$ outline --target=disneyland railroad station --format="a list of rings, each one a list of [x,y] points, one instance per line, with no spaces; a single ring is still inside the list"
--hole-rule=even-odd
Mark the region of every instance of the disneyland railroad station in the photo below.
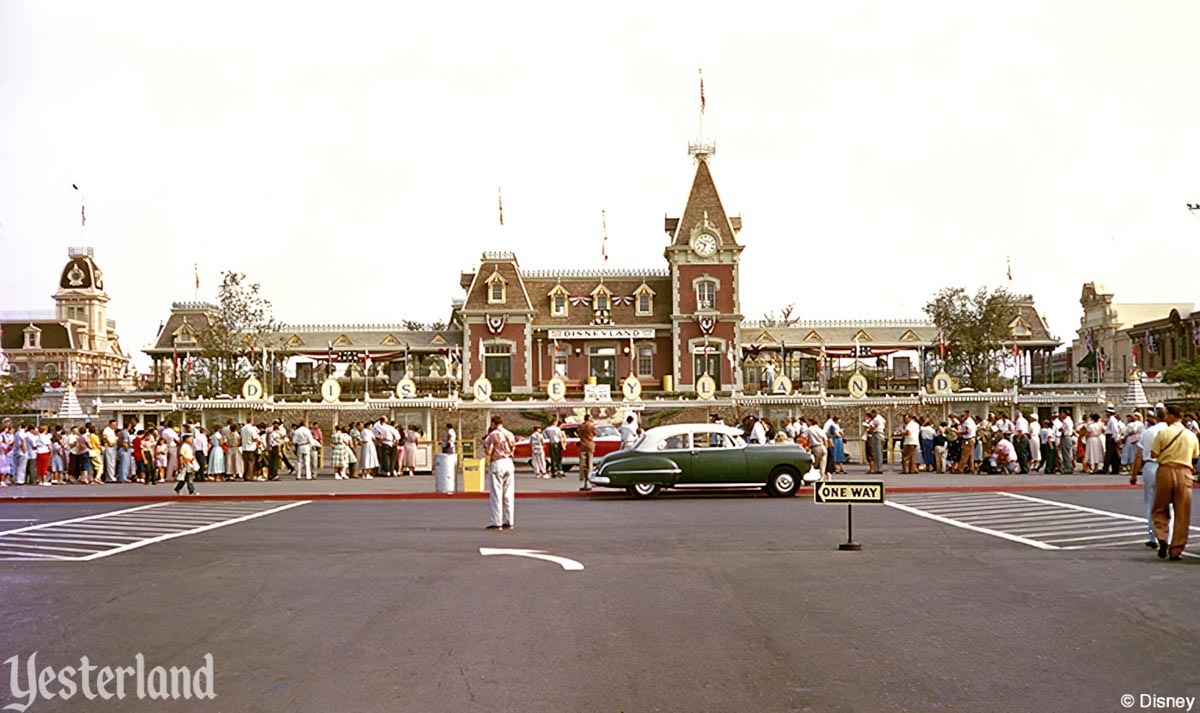
[[[1018,296],[1017,315],[1009,326],[1016,354],[1014,389],[996,392],[959,391],[939,374],[939,331],[929,320],[750,320],[743,313],[740,259],[742,218],[725,210],[712,171],[715,145],[693,142],[688,149],[696,170],[681,213],[664,221],[664,265],[639,269],[523,269],[515,252],[485,251],[474,269],[460,275],[462,297],[452,300],[447,320],[433,328],[412,329],[412,324],[282,324],[265,347],[247,353],[259,389],[201,399],[189,393],[190,361],[203,353],[202,336],[218,307],[199,301],[174,303],[153,344],[143,350],[151,359],[150,375],[138,383],[106,312],[108,299],[92,249],[71,248],[52,314],[7,316],[3,322],[4,354],[15,372],[51,377],[52,386],[39,407],[56,411],[64,389],[72,383],[84,412],[124,422],[158,423],[170,414],[192,414],[204,422],[262,412],[345,423],[384,414],[418,425],[426,437],[447,421],[461,424],[465,412],[511,411],[522,429],[520,412],[551,411],[575,420],[586,410],[607,419],[635,410],[659,424],[708,418],[709,413],[735,420],[752,413],[768,417],[841,413],[854,425],[873,407],[892,420],[907,411],[942,418],[950,411],[1015,407],[1048,415],[1063,407],[1081,413],[1134,394],[1122,368],[1098,369],[1095,357],[1105,348],[1096,344],[1080,355],[1084,337],[1108,335],[1110,354],[1156,326],[1109,320],[1106,332],[1091,326],[1096,287],[1084,286],[1085,328],[1066,362],[1031,296]],[[1137,386],[1155,401],[1175,397],[1176,389],[1150,380]],[[422,462],[430,462],[432,442],[422,444]],[[1137,316],[1157,314],[1149,304]],[[858,447],[851,425],[849,448]]]

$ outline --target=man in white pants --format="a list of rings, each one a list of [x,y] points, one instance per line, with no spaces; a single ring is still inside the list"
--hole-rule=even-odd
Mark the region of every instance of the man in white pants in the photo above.
[[[302,421],[292,431],[292,441],[295,448],[297,459],[297,465],[296,480],[313,479],[313,474],[311,454],[313,440],[311,432]]]
[[[513,530],[514,516],[515,469],[512,458],[515,447],[515,436],[502,426],[502,419],[498,414],[491,417],[491,430],[483,442],[483,447],[488,460],[490,519],[487,530]]]

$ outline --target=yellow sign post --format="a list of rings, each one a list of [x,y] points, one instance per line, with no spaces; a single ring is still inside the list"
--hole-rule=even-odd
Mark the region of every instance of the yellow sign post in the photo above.
[[[849,395],[854,398],[863,398],[867,395],[868,384],[867,379],[862,373],[856,373],[849,379],[848,386]]]
[[[630,374],[622,383],[623,396],[626,401],[636,401],[640,399],[642,388],[640,381],[636,376]]]
[[[397,383],[395,390],[396,397],[402,399],[411,398],[415,398],[417,394],[416,384],[412,378],[406,376]]]
[[[265,393],[263,385],[261,381],[255,377],[251,377],[244,382],[242,389],[242,395],[244,399],[254,401],[260,400],[264,397]]]
[[[547,387],[547,395],[550,401],[559,402],[563,400],[567,392],[567,386],[565,380],[560,376],[556,375],[549,380]]]
[[[334,378],[328,378],[322,383],[321,390],[322,400],[326,403],[333,403],[338,401],[340,397],[341,391],[340,383]]]

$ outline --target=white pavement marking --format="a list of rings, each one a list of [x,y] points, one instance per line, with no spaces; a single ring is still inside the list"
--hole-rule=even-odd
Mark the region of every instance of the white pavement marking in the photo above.
[[[1052,546],[1041,542],[1020,537],[996,530],[974,526],[960,521],[944,517],[889,500],[885,504],[912,514],[946,524],[1002,538],[1041,549],[1057,549]]]
[[[312,501],[300,500],[262,509],[264,504],[249,504],[244,507],[226,507],[210,508],[204,503],[171,501],[0,532],[0,561],[91,561],[176,538],[195,534],[243,522],[307,504]],[[90,548],[70,547],[64,545],[84,545]]]
[[[1146,541],[1145,518],[1009,492],[998,491],[981,496],[947,494],[944,498],[933,496],[906,497],[902,494],[888,498],[887,505],[931,520],[1046,550],[1071,550],[1094,549],[1141,544]],[[1014,500],[1028,505],[1014,510],[1012,504]],[[1184,556],[1200,558],[1200,554],[1184,551]],[[1122,542],[1108,542],[1116,538]]]
[[[40,524],[6,531],[0,531],[1,536],[59,525],[89,521],[116,516],[120,514],[162,507],[172,503],[167,502],[157,503],[104,513],[65,520]]]
[[[552,562],[561,565],[564,570],[573,571],[584,570],[584,565],[577,561],[566,558],[548,554],[540,550],[490,548],[482,547],[478,549],[482,556],[503,555],[520,556]]]

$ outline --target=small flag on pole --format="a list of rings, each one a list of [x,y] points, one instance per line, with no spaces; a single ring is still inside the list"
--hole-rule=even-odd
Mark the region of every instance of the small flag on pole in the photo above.
[[[200,286],[200,283],[198,271],[198,264],[194,263],[195,290],[198,290]]]
[[[700,82],[700,110],[702,115],[705,111],[706,103],[705,99],[704,88],[702,73],[702,69],[699,70]]]
[[[602,257],[605,264],[607,263],[608,256],[607,255],[607,240],[606,217],[606,211],[602,209],[602,230],[603,234],[602,247]]]
[[[1011,257],[1006,257],[1007,269],[1007,278],[1011,283],[1012,279],[1011,261]]]
[[[940,346],[940,355],[943,360],[945,359],[946,347],[946,341],[944,332],[939,332]]]
[[[501,187],[498,186],[498,200],[499,222],[500,225],[503,226],[503,211],[502,196]]]
[[[84,201],[83,197],[81,195],[81,226],[86,226],[86,215]],[[77,184],[72,183],[73,190],[78,191],[80,190]]]
[[[482,337],[480,337],[478,347],[478,358],[481,365],[484,364],[484,341]]]

